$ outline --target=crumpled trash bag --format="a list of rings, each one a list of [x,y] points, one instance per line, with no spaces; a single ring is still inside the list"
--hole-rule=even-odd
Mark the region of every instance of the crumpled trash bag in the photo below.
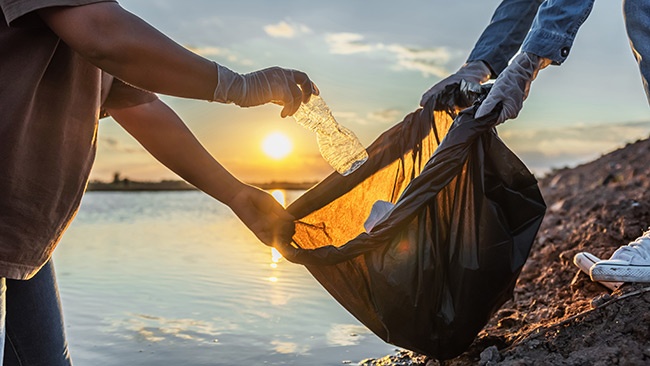
[[[361,322],[386,342],[439,359],[453,358],[465,351],[498,308],[511,297],[519,274],[526,260],[546,209],[535,178],[499,138],[493,126],[498,113],[474,119],[475,106],[459,113],[449,106],[450,93],[441,96],[405,117],[403,121],[386,131],[368,147],[369,159],[358,170],[346,177],[333,173],[286,208],[297,220],[294,243],[276,246],[288,261],[305,265],[310,272],[337,301]],[[384,208],[366,232],[364,224],[377,200],[394,204]]]

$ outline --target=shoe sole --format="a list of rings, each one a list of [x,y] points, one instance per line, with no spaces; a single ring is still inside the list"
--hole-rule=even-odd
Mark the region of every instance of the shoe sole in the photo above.
[[[590,276],[590,269],[601,259],[587,252],[580,252],[574,256],[574,264],[584,273]],[[599,283],[613,291],[619,288],[624,282],[606,282],[603,280],[597,280]]]
[[[610,281],[633,282],[650,282],[650,266],[620,265],[600,263],[593,266],[590,270],[590,275],[593,281]]]

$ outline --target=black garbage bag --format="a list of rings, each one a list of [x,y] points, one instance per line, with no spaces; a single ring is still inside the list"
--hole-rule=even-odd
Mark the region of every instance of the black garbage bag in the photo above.
[[[276,247],[291,262],[303,264],[334,298],[361,322],[386,342],[440,359],[450,359],[465,351],[498,308],[511,297],[517,278],[526,259],[546,209],[535,178],[499,138],[493,126],[497,118],[495,113],[479,119],[474,118],[475,106],[456,114],[441,97],[405,117],[403,121],[382,134],[368,149],[369,160],[356,171],[347,177],[334,173],[304,194],[286,209],[298,219],[294,243]],[[379,200],[395,203],[394,208],[367,234],[363,225],[374,203]]]

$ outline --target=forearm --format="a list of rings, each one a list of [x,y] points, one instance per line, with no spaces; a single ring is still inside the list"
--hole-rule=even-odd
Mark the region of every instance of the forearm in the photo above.
[[[482,33],[474,47],[467,61],[476,61],[480,60],[486,62],[495,74],[494,76],[499,75],[508,64],[508,61],[512,58],[519,49],[524,39],[530,28],[542,0],[504,0],[497,8],[494,13],[489,24]]]
[[[530,31],[527,35],[522,46],[522,51],[531,53],[551,60],[556,64],[560,64],[564,62],[568,56],[573,43],[579,29],[589,15],[593,6],[594,0],[546,0],[540,7],[534,20]]]
[[[173,41],[139,18],[128,12],[115,3],[107,2],[81,6],[48,8],[40,10],[39,14],[53,31],[67,44],[95,65],[122,80],[144,89],[163,94],[196,99],[211,100],[217,81],[217,73],[213,62],[191,52]]]
[[[231,199],[242,189],[243,184],[210,155],[176,114],[176,113],[160,100],[149,103],[122,109],[107,109],[108,113],[130,134],[161,163],[190,183],[207,194],[230,206]]]

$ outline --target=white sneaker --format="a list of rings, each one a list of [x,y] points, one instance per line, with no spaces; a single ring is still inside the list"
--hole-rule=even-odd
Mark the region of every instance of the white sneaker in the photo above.
[[[609,260],[600,261],[593,265],[590,270],[590,275],[593,281],[610,281],[633,282],[650,282],[650,229],[634,241],[616,250]]]
[[[580,252],[575,255],[573,260],[575,265],[583,272],[590,276],[590,268],[595,264],[601,260],[601,259],[588,252]],[[613,291],[619,288],[624,282],[599,282],[599,283]]]

